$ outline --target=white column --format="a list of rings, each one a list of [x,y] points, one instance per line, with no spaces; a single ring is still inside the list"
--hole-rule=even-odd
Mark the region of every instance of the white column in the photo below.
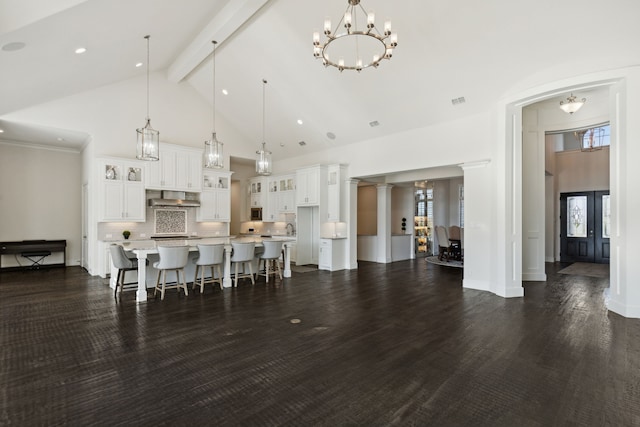
[[[284,250],[284,266],[283,277],[287,278],[291,277],[291,273],[290,256],[292,242],[287,242],[283,244]]]
[[[231,267],[230,266],[230,261],[232,246],[229,244],[225,245],[224,256],[224,262],[223,283],[223,287],[231,287],[232,285],[230,274]]]
[[[138,287],[136,295],[136,302],[147,302],[146,277],[146,270],[147,252],[144,250],[135,250],[132,252],[136,253],[138,261],[138,267],[137,271],[138,281]]]
[[[348,179],[346,182],[346,187],[347,194],[345,200],[349,201],[346,211],[346,219],[348,230],[348,238],[346,256],[346,269],[358,269],[357,256],[357,247],[358,243],[357,234],[357,216],[358,206],[357,202],[358,198],[358,184],[359,180],[353,179]]]
[[[377,263],[389,263],[392,261],[391,252],[391,190],[393,186],[388,184],[381,184],[377,186]]]

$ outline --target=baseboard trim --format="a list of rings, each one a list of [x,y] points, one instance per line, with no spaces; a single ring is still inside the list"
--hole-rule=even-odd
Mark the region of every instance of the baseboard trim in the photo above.
[[[546,274],[542,273],[523,273],[522,276],[522,281],[546,281],[547,279]]]
[[[489,283],[485,281],[477,280],[463,279],[463,288],[478,290],[483,291],[490,291],[489,284]]]

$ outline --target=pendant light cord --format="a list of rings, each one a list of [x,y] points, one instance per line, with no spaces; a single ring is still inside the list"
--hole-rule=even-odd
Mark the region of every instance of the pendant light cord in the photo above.
[[[212,92],[213,98],[213,133],[215,136],[216,130],[216,101],[216,68],[215,53],[217,41],[213,40],[215,41],[212,41],[213,47],[213,94]]]
[[[265,106],[266,100],[265,102],[266,94],[265,96],[266,91],[266,87],[267,81],[263,79],[263,114],[262,133],[263,135],[262,148],[264,152],[266,143],[265,138],[265,123],[266,117],[265,119],[266,114],[266,110]]]
[[[147,71],[146,69],[147,87],[147,121],[151,120],[150,119],[149,110],[149,80],[149,61],[150,57],[149,50],[149,43],[150,35],[147,35],[144,37],[147,41]]]

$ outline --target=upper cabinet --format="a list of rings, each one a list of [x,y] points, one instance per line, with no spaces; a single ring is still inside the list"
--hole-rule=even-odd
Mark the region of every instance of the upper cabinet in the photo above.
[[[315,166],[313,167],[298,169],[296,172],[296,200],[297,206],[317,206],[321,204],[322,200],[322,188],[321,184],[326,180],[327,171],[326,166]]]
[[[279,213],[295,213],[296,209],[295,196],[296,192],[295,181],[295,175],[283,175],[278,177],[278,203],[277,209]]]
[[[147,162],[146,188],[160,190],[172,190],[179,191],[198,192],[202,190],[202,150],[198,149],[162,143],[160,145],[160,160],[156,162]]]
[[[200,195],[200,207],[197,208],[196,215],[197,222],[230,222],[231,215],[230,208],[230,180],[231,172],[225,172],[208,169],[204,169],[202,173],[203,178],[202,191]]]
[[[346,167],[338,164],[333,164],[328,166],[327,181],[327,221],[332,222],[339,222],[343,220],[344,216],[343,211],[345,208],[346,203],[342,203],[341,199],[344,194],[344,183],[346,176]]]
[[[250,204],[249,202],[251,208],[258,208],[256,207],[264,208],[266,203],[266,196],[267,179],[264,177],[254,177],[249,180],[249,190]]]
[[[99,195],[98,222],[109,221],[145,222],[146,218],[146,203],[144,182],[145,168],[145,162],[122,159],[105,158],[97,160]]]

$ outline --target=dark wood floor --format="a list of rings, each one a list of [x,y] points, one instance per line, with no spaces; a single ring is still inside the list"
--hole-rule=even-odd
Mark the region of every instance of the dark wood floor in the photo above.
[[[386,264],[362,263],[355,271],[298,273],[281,283],[241,283],[237,289],[207,289],[204,295],[177,296],[175,289],[162,301],[135,304],[135,293],[127,293],[117,303],[105,280],[89,276],[79,267],[36,271],[0,273],[0,425],[137,425],[253,425],[340,426],[344,425],[513,426],[640,425],[640,320],[626,319],[605,310],[603,292],[609,280],[555,273],[563,266],[548,264],[549,282],[526,284],[525,298],[507,299],[461,287],[462,270],[427,264],[424,259]]]

